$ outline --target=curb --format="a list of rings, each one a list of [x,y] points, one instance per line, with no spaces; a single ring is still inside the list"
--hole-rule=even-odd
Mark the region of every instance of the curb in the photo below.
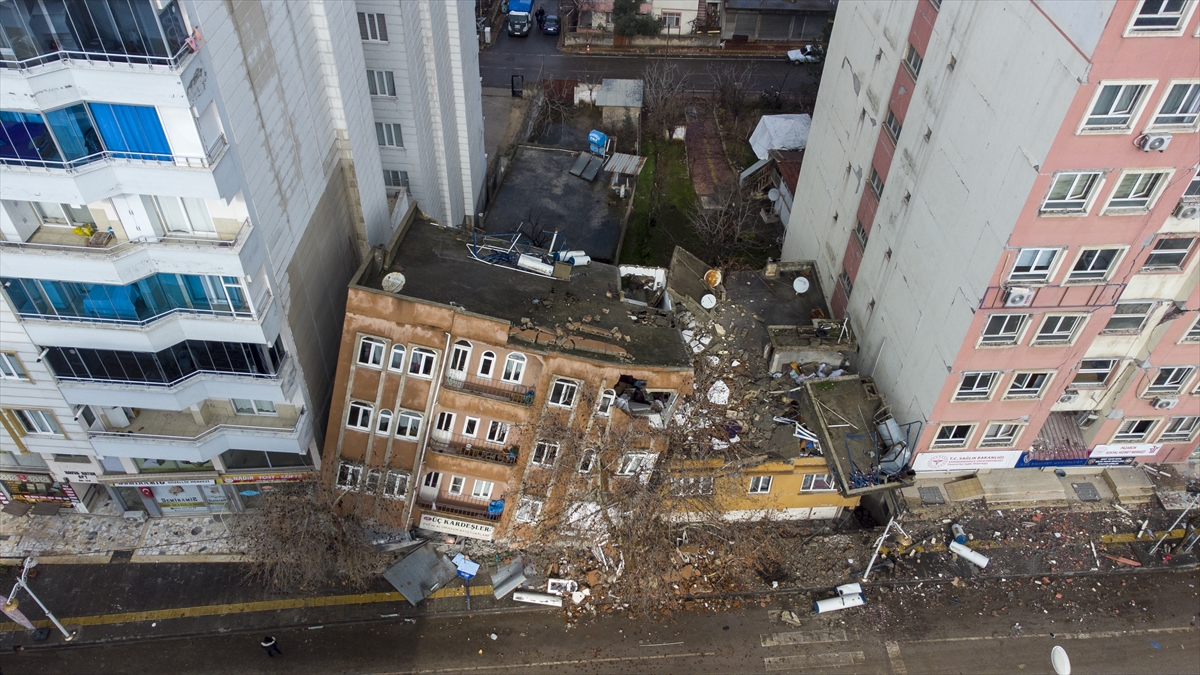
[[[38,564],[105,564],[111,562],[113,551],[102,554],[80,555],[59,555],[51,554],[44,558],[33,552],[30,556],[16,558],[10,557],[0,558],[0,565],[11,566],[21,566],[27,557],[33,557],[37,559]]]

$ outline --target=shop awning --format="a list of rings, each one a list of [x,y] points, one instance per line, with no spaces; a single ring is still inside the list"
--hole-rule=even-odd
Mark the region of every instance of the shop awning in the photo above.
[[[142,485],[173,484],[214,484],[219,474],[215,471],[198,471],[196,472],[174,472],[131,474],[110,474],[97,476],[97,482],[104,484],[137,486]]]

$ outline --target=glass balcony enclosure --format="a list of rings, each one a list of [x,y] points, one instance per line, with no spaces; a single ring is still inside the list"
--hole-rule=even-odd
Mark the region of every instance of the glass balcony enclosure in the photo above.
[[[74,60],[171,66],[177,65],[188,52],[187,40],[189,34],[177,0],[165,3],[160,11],[152,0],[0,0],[0,68],[27,68],[57,61]]]
[[[268,345],[187,340],[159,352],[138,352],[98,349],[62,347],[48,347],[44,358],[60,381],[102,382],[159,386],[172,386],[198,374],[210,374],[260,378],[276,378],[285,356],[280,339],[273,345]]]
[[[21,111],[0,111],[0,162],[10,165],[69,169],[103,159],[110,158],[156,162],[171,162],[175,160],[156,109],[151,106],[121,105],[101,103],[80,103],[45,113]]]
[[[195,275],[158,273],[128,285],[116,285],[0,277],[0,283],[7,293],[18,315],[24,318],[143,325],[168,315],[179,313],[253,319],[254,313],[240,279],[233,276]]]

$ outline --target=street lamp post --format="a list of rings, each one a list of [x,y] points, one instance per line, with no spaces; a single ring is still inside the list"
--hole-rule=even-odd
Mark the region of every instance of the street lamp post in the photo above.
[[[13,613],[20,614],[17,605],[16,595],[22,587],[43,611],[56,628],[60,630],[66,641],[72,641],[76,636],[76,632],[67,630],[34,593],[28,584],[27,577],[29,570],[37,565],[37,561],[33,557],[24,559],[24,565],[20,576],[17,580],[4,604],[4,612],[13,617]]]

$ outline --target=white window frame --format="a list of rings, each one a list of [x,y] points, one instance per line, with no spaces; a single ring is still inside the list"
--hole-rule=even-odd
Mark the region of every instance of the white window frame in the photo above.
[[[1019,371],[1014,373],[1003,398],[1007,400],[1040,400],[1045,394],[1050,383],[1053,379],[1055,371]],[[1040,385],[1035,389],[1029,387],[1029,383],[1040,376],[1042,379]],[[1022,381],[1020,386],[1018,389],[1018,381]]]
[[[360,338],[356,361],[358,365],[365,366],[371,368],[382,368],[383,356],[386,349],[386,341],[379,338],[365,336]]]
[[[363,468],[361,465],[345,461],[341,461],[339,465],[335,483],[337,487],[352,490],[357,490],[362,478]]]
[[[1181,133],[1192,133],[1200,129],[1200,110],[1194,113],[1177,111],[1165,114],[1174,117],[1191,117],[1191,121],[1173,122],[1159,122],[1159,118],[1164,115],[1164,108],[1173,91],[1179,87],[1185,87],[1184,93],[1180,103],[1180,110],[1184,110],[1184,105],[1190,99],[1194,105],[1200,106],[1200,80],[1194,79],[1173,79],[1168,82],[1157,106],[1149,121],[1148,129],[1156,131],[1175,131]]]
[[[837,492],[837,486],[833,474],[829,473],[811,474],[803,474],[800,492],[804,493],[821,492]]]
[[[1008,448],[1015,447],[1025,425],[1018,422],[990,422],[978,442],[978,448]]]
[[[466,476],[451,475],[449,483],[447,485],[447,494],[453,496],[462,496],[464,492],[466,483]]]
[[[850,298],[853,290],[853,283],[847,271],[844,267],[838,277],[839,286],[840,285],[847,298]]]
[[[910,41],[908,42],[906,48],[903,58],[903,63],[915,81],[918,77],[923,64],[923,57],[917,51]]]
[[[1185,0],[1181,10],[1178,14],[1179,18],[1174,27],[1136,26],[1143,4],[1148,0],[1141,0],[1131,14],[1129,22],[1122,37],[1150,37],[1181,36],[1186,29],[1195,7],[1195,0]]]
[[[521,384],[526,366],[528,365],[528,359],[524,354],[517,352],[512,352],[506,356],[504,367],[501,376],[501,381],[506,383],[515,384]]]
[[[678,30],[682,28],[682,13],[677,11],[664,11],[659,15],[663,30]]]
[[[1101,214],[1106,215],[1124,215],[1148,212],[1154,208],[1164,188],[1169,182],[1174,169],[1147,168],[1146,169],[1126,170],[1122,171],[1115,183]],[[1129,189],[1129,194],[1123,197],[1117,194],[1124,189]],[[1131,185],[1126,185],[1126,181],[1132,181]]]
[[[372,430],[371,422],[374,415],[373,405],[368,403],[356,401],[349,401],[346,423],[346,428],[370,433]]]
[[[532,497],[524,496],[519,499],[514,517],[516,522],[530,524],[536,523],[540,516],[543,506],[543,501]]]
[[[974,433],[975,425],[970,423],[963,424],[951,423],[940,424],[929,447],[938,449],[947,448],[962,448],[966,447]],[[960,438],[953,436],[942,437],[944,430],[954,431],[966,427],[965,435]]]
[[[396,123],[375,122],[375,127],[377,139],[377,144],[381,147],[388,147],[402,149],[404,148],[403,131],[400,123]]]
[[[473,346],[467,340],[460,340],[455,342],[452,346],[450,357],[450,361],[447,367],[449,372],[467,373]]]
[[[381,496],[390,499],[405,499],[407,492],[407,487],[410,476],[404,472],[389,470],[385,476]]]
[[[48,410],[36,409],[11,409],[27,434],[34,435],[61,436],[65,435],[53,412]]]
[[[481,421],[479,417],[464,417],[462,436],[469,438],[473,438],[477,437],[480,421]]]
[[[410,353],[409,362],[408,375],[414,377],[424,379],[432,379],[436,363],[437,354],[434,350],[423,347],[413,347]]]
[[[1173,395],[1183,391],[1196,369],[1194,366],[1163,366],[1158,368],[1154,378],[1146,388],[1145,395],[1150,396]]]
[[[1159,443],[1187,443],[1195,439],[1197,430],[1200,430],[1200,416],[1174,416],[1167,419],[1157,439]]]
[[[670,495],[678,497],[685,497],[708,496],[713,495],[715,488],[715,477],[709,476],[704,476],[700,477],[670,477]]]
[[[395,436],[397,439],[410,440],[416,440],[419,438],[420,428],[423,423],[423,417],[421,414],[404,410],[399,410],[395,416]]]
[[[963,373],[952,400],[958,402],[974,402],[990,400],[1001,375],[1000,371],[968,371]],[[978,385],[982,380],[987,386],[983,389],[979,389]],[[968,385],[968,381],[972,382],[970,388],[964,389]]]
[[[1080,249],[1063,283],[1075,285],[1097,285],[1107,283],[1120,264],[1127,249],[1121,246],[1091,246]],[[1094,267],[1096,260],[1100,259],[1103,251],[1116,251],[1115,255],[1110,263],[1104,270],[1102,276],[1095,276],[1097,271]],[[1096,253],[1087,264],[1087,268],[1082,270],[1077,269],[1084,261],[1085,256],[1090,252]]]
[[[1198,316],[1191,326],[1179,341],[1181,343],[1193,343],[1200,342],[1200,316]]]
[[[381,435],[386,436],[390,434],[393,416],[393,412],[391,410],[383,409],[379,411],[376,421],[375,428],[375,433]]]
[[[403,170],[383,169],[385,187],[391,189],[401,189],[408,190],[410,186],[408,172]]]
[[[869,234],[862,222],[861,219],[856,219],[856,225],[854,231],[854,235],[861,249],[864,251],[869,240]]]
[[[556,407],[569,408],[573,407],[576,399],[580,383],[563,378],[556,378],[552,384],[550,396],[548,398],[548,404]]]
[[[631,476],[649,472],[653,469],[657,458],[657,453],[639,452],[627,452],[622,457],[616,475],[627,476]]]
[[[886,186],[886,183],[874,166],[872,165],[868,183],[871,190],[879,202],[882,198],[882,193]]]
[[[279,416],[274,402],[266,400],[231,398],[230,401],[234,411],[235,415],[274,416]],[[242,405],[240,410],[238,401],[249,402],[249,406]],[[248,410],[248,412],[243,412],[243,410]]]
[[[1096,198],[1101,191],[1105,176],[1103,171],[1089,170],[1056,171],[1039,210],[1041,214],[1087,214]],[[1064,180],[1070,180],[1072,184],[1062,199],[1051,200],[1051,195],[1059,183]],[[1080,192],[1081,187],[1086,188],[1085,192]]]
[[[608,417],[611,413],[611,410],[615,402],[616,397],[615,390],[611,389],[605,389],[602,393],[598,400],[597,409],[597,415]]]
[[[531,455],[531,463],[538,466],[547,467],[552,467],[556,463],[558,453],[561,449],[560,444],[548,441],[539,440],[535,445],[534,449]]]
[[[1088,317],[1084,314],[1045,314],[1030,343],[1035,346],[1052,346],[1057,347],[1073,345]],[[1061,328],[1064,320],[1069,320],[1073,322],[1069,332],[1063,332]],[[1056,323],[1054,332],[1046,333],[1052,322]]]
[[[1010,282],[1022,284],[1046,284],[1055,275],[1058,263],[1061,259],[1062,248],[1023,248],[1018,251],[1008,278]],[[1024,271],[1017,271],[1022,267],[1029,268]]]
[[[486,442],[498,445],[502,445],[506,443],[510,428],[509,424],[496,420],[492,420],[489,424],[489,428],[486,438]]]
[[[371,96],[386,97],[396,97],[395,78],[394,71],[367,69],[367,73],[369,92]]]
[[[490,500],[494,490],[494,482],[480,479],[474,481],[471,497],[476,499],[485,500]]]
[[[1070,386],[1074,388],[1101,389],[1107,388],[1121,364],[1121,359],[1113,357],[1082,358],[1076,369]],[[1105,377],[1100,382],[1078,381],[1079,376],[1086,373],[1105,373]],[[1095,366],[1086,368],[1084,366],[1088,364],[1112,363],[1106,370]]]
[[[1157,82],[1153,80],[1110,80],[1099,82],[1080,122],[1077,133],[1082,134],[1126,134],[1131,132],[1151,97]],[[1106,89],[1117,87],[1117,94],[1106,113],[1096,113],[1095,109]],[[1135,91],[1137,98],[1127,103],[1126,107],[1114,113],[1113,109],[1129,90]],[[1090,122],[1094,117],[1105,121]]]
[[[1106,335],[1118,334],[1123,335],[1129,335],[1140,334],[1145,328],[1149,318],[1155,311],[1157,302],[1150,300],[1131,300],[1116,303],[1113,313],[1100,333]],[[1137,327],[1112,327],[1112,321],[1128,321],[1135,317],[1141,317]],[[1143,306],[1147,309],[1143,312],[1134,310]]]
[[[367,472],[365,481],[362,488],[362,492],[369,494],[375,494],[379,489],[382,482],[382,471],[379,469],[372,469]]]
[[[586,474],[590,472],[594,466],[596,455],[595,451],[590,450],[584,452],[577,467],[577,473]]]
[[[404,369],[405,359],[407,352],[404,345],[394,344],[390,351],[388,369],[394,372],[404,373]]]
[[[1134,444],[1144,442],[1157,428],[1161,418],[1128,418],[1123,420],[1114,433],[1111,440],[1111,444]],[[1141,425],[1145,425],[1145,430],[1138,435],[1134,430]]]
[[[758,495],[765,494],[769,494],[773,483],[773,476],[768,475],[766,476],[752,476],[750,482],[748,494],[754,494]]]
[[[887,116],[883,128],[894,145],[898,143],[898,139],[903,126],[896,116],[892,108],[889,106]]]
[[[448,411],[440,411],[435,421],[434,429],[439,432],[449,434],[453,433],[456,414]]]
[[[387,43],[389,41],[388,30],[386,24],[386,14],[380,13],[371,13],[357,12],[360,37],[360,39],[365,42]]]
[[[1010,346],[1020,344],[1025,329],[1029,322],[1030,315],[1022,313],[1016,314],[999,313],[988,315],[980,335],[979,346]],[[1002,331],[989,336],[987,332],[994,322],[1000,322]],[[1015,331],[1010,328],[1014,319],[1018,322]]]
[[[477,376],[484,379],[492,379],[495,372],[496,360],[496,356],[495,352],[490,350],[482,352],[477,371]]]
[[[1182,271],[1197,242],[1197,237],[1164,236],[1159,238],[1155,241],[1150,253],[1141,268],[1141,272],[1177,272]],[[1182,241],[1188,241],[1187,247],[1182,249],[1175,248],[1167,249],[1159,249],[1166,242]],[[1167,264],[1154,262],[1156,257],[1171,258],[1180,255],[1179,251],[1183,252],[1178,264]]]
[[[12,352],[0,352],[0,379],[7,380],[14,380],[31,381],[27,371],[24,367],[18,355]]]

